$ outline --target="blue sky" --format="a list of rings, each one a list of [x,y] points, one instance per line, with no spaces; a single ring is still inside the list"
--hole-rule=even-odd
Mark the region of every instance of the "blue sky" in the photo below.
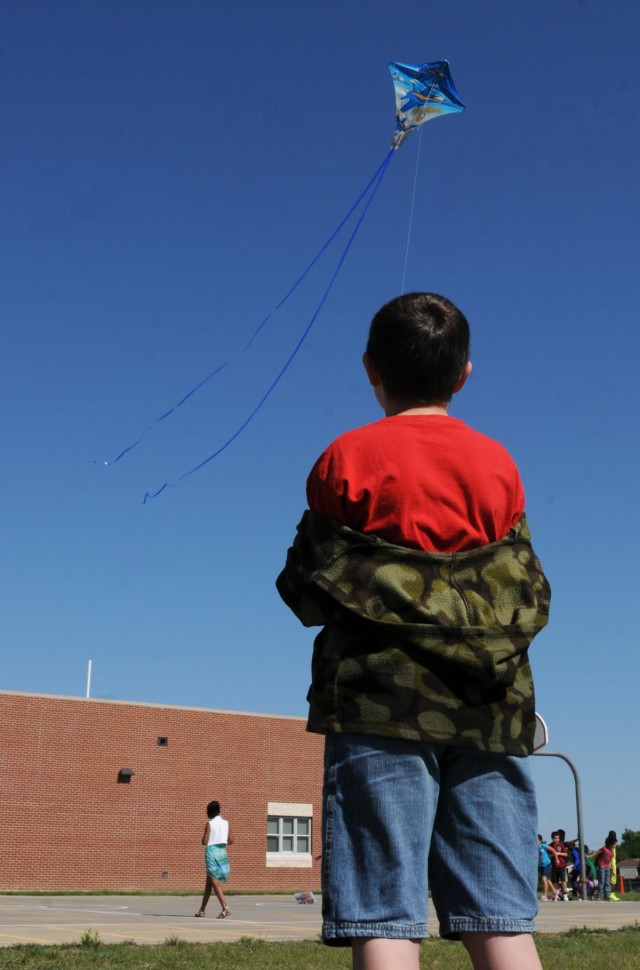
[[[458,302],[472,325],[474,374],[451,412],[506,444],[521,468],[535,544],[553,585],[552,622],[532,648],[539,709],[549,722],[552,745],[577,763],[583,782],[587,840],[597,842],[611,829],[640,828],[636,714],[640,667],[636,641],[638,512],[637,280],[640,143],[637,61],[640,9],[633,0],[538,0],[367,3],[249,3],[4,0],[1,16],[0,357],[2,415],[0,627],[4,690],[83,695],[88,659],[93,660],[93,696],[303,716],[312,639],[280,602],[273,586],[304,505],[305,474],[334,435],[380,416],[359,364],[369,320],[380,305],[401,291],[408,243],[405,290],[432,289]],[[333,247],[244,354],[246,342],[328,237],[383,159],[393,130],[394,102],[387,61],[420,62],[447,58],[467,112],[428,124],[397,152],[320,317],[291,367],[246,431],[212,463],[144,506],[142,496],[200,463],[244,422],[286,360],[317,306],[341,250]],[[542,831],[576,828],[570,771],[554,759],[537,760]],[[229,359],[230,365],[118,464],[103,466],[214,368]]]

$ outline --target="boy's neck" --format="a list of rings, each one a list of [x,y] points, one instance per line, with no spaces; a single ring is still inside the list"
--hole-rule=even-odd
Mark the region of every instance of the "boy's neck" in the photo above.
[[[447,416],[448,412],[447,405],[435,405],[408,407],[401,405],[396,405],[389,401],[385,409],[386,416],[394,416],[433,415],[442,415]]]

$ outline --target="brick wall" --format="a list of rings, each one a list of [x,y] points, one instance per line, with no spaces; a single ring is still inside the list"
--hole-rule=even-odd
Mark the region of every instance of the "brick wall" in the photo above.
[[[206,804],[215,797],[232,826],[235,842],[229,851],[232,870],[229,890],[289,891],[319,888],[322,738],[306,733],[304,719],[128,703],[0,692],[0,889],[86,890],[90,889],[201,890],[204,882],[203,849],[200,842],[206,821]],[[309,803],[313,805],[312,868],[267,868],[266,863],[266,823],[268,802]],[[121,768],[132,768],[135,773],[128,783],[117,780]],[[158,737],[167,738],[166,746],[158,745]]]

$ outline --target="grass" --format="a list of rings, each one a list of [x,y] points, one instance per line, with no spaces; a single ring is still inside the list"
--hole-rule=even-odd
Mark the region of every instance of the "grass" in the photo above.
[[[328,948],[317,942],[273,943],[246,936],[235,943],[191,944],[172,936],[163,945],[138,945],[132,942],[104,945],[94,931],[87,931],[78,943],[61,946],[20,945],[0,949],[0,970],[351,970],[350,950]],[[640,965],[640,923],[632,927],[614,931],[581,929],[561,934],[540,934],[536,938],[544,970],[611,970],[636,970]],[[461,944],[431,939],[424,942],[421,949],[421,967],[425,970],[470,970],[470,963]]]

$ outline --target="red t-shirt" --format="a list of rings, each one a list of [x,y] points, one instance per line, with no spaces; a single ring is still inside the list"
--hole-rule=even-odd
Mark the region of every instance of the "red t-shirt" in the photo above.
[[[560,841],[556,842],[552,841],[549,845],[558,853],[563,853],[563,855],[557,856],[552,853],[552,867],[555,869],[561,869],[567,866],[568,860],[568,853],[565,844]]]
[[[524,492],[516,465],[502,445],[470,428],[460,420],[444,415],[396,415],[348,432],[337,438],[318,459],[307,480],[307,496],[310,509],[363,533],[372,533],[394,544],[438,552],[451,552],[478,547],[502,539],[524,512]]]
[[[613,851],[604,845],[599,851],[599,854],[596,860],[599,867],[604,868],[610,868],[612,863],[613,855]]]

